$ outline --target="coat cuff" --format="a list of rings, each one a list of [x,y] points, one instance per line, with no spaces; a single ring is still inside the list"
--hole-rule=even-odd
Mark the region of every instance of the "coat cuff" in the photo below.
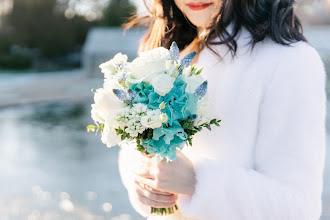
[[[215,160],[209,159],[205,159],[195,163],[194,166],[196,178],[195,191],[193,195],[180,194],[177,201],[177,204],[180,210],[184,215],[184,216],[192,218],[197,217],[201,214],[209,211],[204,209],[212,209],[213,205],[205,206],[205,202],[211,204],[209,199],[213,199],[214,197],[215,189],[217,194],[221,193],[225,188],[223,184],[219,184],[219,180],[215,180],[214,178],[223,172],[229,172],[224,169],[221,172],[220,169],[222,167],[229,167],[227,166],[222,166],[218,164]],[[214,210],[209,210],[214,213]],[[214,175],[216,171],[217,175]]]

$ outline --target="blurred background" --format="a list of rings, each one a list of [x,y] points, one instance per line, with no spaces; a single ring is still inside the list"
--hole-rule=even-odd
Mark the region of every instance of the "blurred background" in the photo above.
[[[91,124],[90,105],[93,101],[93,95],[90,90],[102,87],[102,75],[97,66],[119,52],[127,53],[131,61],[136,55],[138,40],[143,35],[143,29],[135,28],[123,34],[120,25],[125,22],[130,15],[146,13],[142,0],[131,1],[127,0],[0,0],[0,178],[0,220],[23,219],[33,220],[38,219],[142,219],[131,207],[125,190],[121,183],[118,171],[117,158],[118,148],[107,148],[100,142],[100,137],[86,132],[86,125]],[[328,73],[330,73],[330,0],[299,0],[296,5],[297,12],[304,23],[304,33],[312,45],[318,50],[324,62]],[[329,114],[327,114],[327,154],[324,183],[322,220],[330,220],[330,155]],[[330,90],[330,83],[327,83],[327,94]]]

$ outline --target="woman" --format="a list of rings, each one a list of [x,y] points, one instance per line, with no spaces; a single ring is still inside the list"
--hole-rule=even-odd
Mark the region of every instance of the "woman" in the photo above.
[[[317,220],[321,214],[322,175],[324,167],[325,149],[325,123],[326,95],[325,88],[326,76],[323,64],[318,54],[306,41],[301,32],[301,25],[294,13],[292,0],[197,0],[153,0],[151,8],[150,27],[141,46],[141,50],[162,46],[168,48],[172,41],[176,41],[180,48],[184,48],[181,52],[181,56],[195,50],[199,53],[195,62],[204,68],[202,75],[209,81],[210,109],[215,117],[221,119],[220,127],[215,127],[212,131],[204,130],[194,137],[193,147],[184,149],[173,163],[153,163],[151,159],[125,146],[120,150],[119,165],[122,180],[128,191],[132,205],[142,216],[150,216],[150,207],[171,207],[177,203],[180,212],[163,218],[239,220],[243,219],[260,220],[281,220],[286,219],[305,220]]]

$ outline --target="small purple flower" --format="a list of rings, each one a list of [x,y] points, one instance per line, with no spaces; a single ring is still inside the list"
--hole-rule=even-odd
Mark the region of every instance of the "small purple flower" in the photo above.
[[[191,63],[196,54],[196,52],[194,51],[190,53],[184,57],[181,61],[181,65],[186,66],[184,67],[188,67]]]
[[[179,49],[175,41],[173,41],[171,46],[170,49],[171,60],[175,62],[176,63],[178,63],[179,57],[180,59]]]
[[[199,96],[199,100],[200,99],[206,95],[207,91],[207,80],[205,80],[201,85],[196,88],[198,89],[196,89],[194,94],[198,95]]]

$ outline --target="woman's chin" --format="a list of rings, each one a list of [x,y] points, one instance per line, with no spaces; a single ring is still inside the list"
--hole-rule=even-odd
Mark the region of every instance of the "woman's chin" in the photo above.
[[[205,10],[197,11],[192,11],[192,10],[186,13],[186,15],[188,19],[191,23],[197,27],[204,27],[208,25],[212,20],[213,14],[214,14],[214,10],[208,9],[203,9]]]
[[[189,19],[189,16],[188,18],[189,20],[194,26],[199,27],[205,27],[209,24],[209,20],[207,19],[203,19],[201,15],[201,19],[195,18],[197,19]]]

